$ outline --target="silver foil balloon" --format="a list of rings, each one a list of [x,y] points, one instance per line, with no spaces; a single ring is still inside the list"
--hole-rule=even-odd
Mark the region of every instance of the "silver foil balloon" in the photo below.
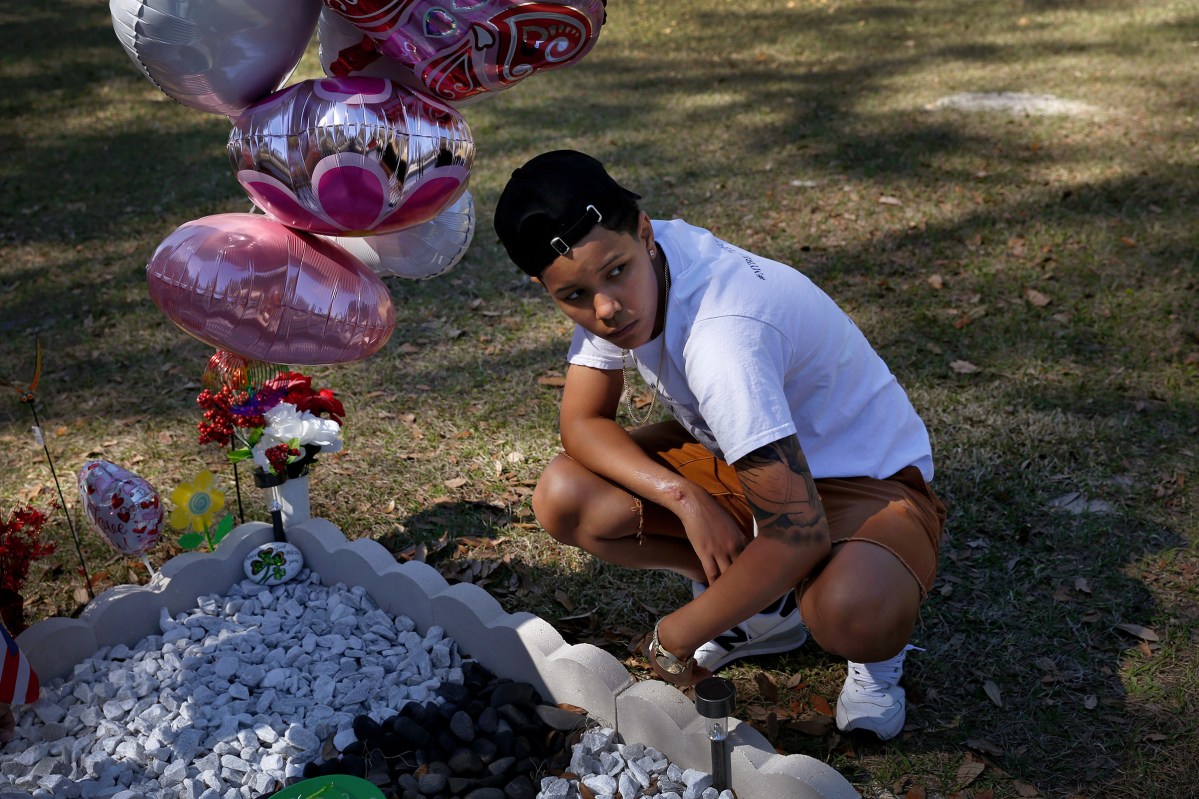
[[[432,278],[446,273],[455,267],[465,254],[472,240],[477,221],[472,196],[468,190],[453,204],[432,220],[413,227],[390,233],[358,237],[330,237],[334,241],[378,275],[417,280]]]
[[[109,0],[114,32],[131,59],[153,83],[173,99],[196,110],[232,116],[279,88],[298,64],[313,34],[322,5],[319,0]]]
[[[288,226],[315,233],[335,236],[390,232],[432,220],[465,192],[476,150],[468,124],[454,108],[381,77],[347,77],[304,81],[284,89],[245,110],[236,120],[227,147],[234,173],[253,203]]]
[[[199,340],[256,361],[308,365],[347,362],[363,359],[377,352],[388,340],[395,326],[395,310],[388,290],[382,280],[346,251],[327,239],[298,232],[260,214],[232,214],[212,215],[183,224],[159,245],[146,267],[150,297],[175,324]]]

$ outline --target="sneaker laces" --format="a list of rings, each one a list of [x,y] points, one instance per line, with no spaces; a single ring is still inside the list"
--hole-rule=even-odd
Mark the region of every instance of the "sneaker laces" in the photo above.
[[[888,660],[871,663],[848,662],[848,677],[860,687],[867,690],[874,689],[888,690],[896,685],[902,676],[904,662],[908,651],[926,651],[921,648],[908,644],[900,653]]]

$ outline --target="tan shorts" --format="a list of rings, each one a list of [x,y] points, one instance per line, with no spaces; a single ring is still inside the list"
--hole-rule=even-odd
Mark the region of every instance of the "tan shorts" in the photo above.
[[[827,478],[814,480],[828,521],[834,553],[840,544],[852,541],[868,542],[887,549],[906,567],[918,584],[923,598],[931,590],[937,569],[941,536],[946,516],[945,506],[925,482],[918,468],[910,465],[886,479],[864,478]],[[737,521],[748,539],[753,537],[753,517],[734,468],[721,460],[699,443],[677,422],[670,421],[638,428],[630,433],[650,457],[708,491]],[[816,570],[805,582],[816,576]]]

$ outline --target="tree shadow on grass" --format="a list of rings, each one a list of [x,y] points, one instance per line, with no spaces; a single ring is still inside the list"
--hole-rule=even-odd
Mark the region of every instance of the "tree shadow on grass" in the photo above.
[[[483,148],[472,183],[480,220],[475,250],[451,281],[392,285],[404,317],[392,343],[367,366],[346,367],[359,383],[387,386],[389,409],[414,403],[470,422],[495,405],[494,394],[550,412],[554,396],[535,382],[546,370],[561,371],[564,341],[481,358],[475,341],[493,329],[465,306],[467,295],[499,304],[518,294],[487,222],[507,167],[553,145],[593,150],[644,194],[651,214],[682,213],[739,241],[744,221],[777,205],[797,218],[794,244],[771,238],[777,257],[809,272],[836,298],[889,313],[861,324],[914,396],[926,397],[942,470],[937,483],[953,509],[941,580],[926,608],[918,641],[930,651],[909,661],[916,729],[899,745],[914,752],[958,754],[976,737],[1003,749],[994,762],[1032,782],[1051,763],[1058,782],[1099,783],[1112,776],[1111,762],[1156,756],[1134,731],[1146,719],[1118,678],[1136,643],[1113,626],[1167,613],[1144,582],[1128,575],[1129,565],[1176,550],[1183,542],[1155,514],[1141,511],[1145,487],[1110,513],[1073,516],[1046,503],[1072,491],[1092,496],[1122,471],[1122,456],[1152,461],[1195,428],[1195,407],[1161,408],[1143,394],[1144,375],[1164,362],[1128,348],[1118,328],[1091,315],[1105,295],[1191,295],[1199,238],[1184,220],[1199,198],[1187,172],[1167,161],[1115,178],[975,198],[1052,161],[1068,165],[1097,157],[1086,135],[1036,151],[1016,122],[984,130],[914,108],[864,115],[859,107],[896,75],[937,63],[1029,60],[1069,51],[1129,57],[1136,42],[1029,42],[1001,51],[980,37],[939,38],[929,19],[952,19],[961,8],[945,4],[703,16],[695,37],[674,50],[608,55],[602,45],[578,68],[540,77],[473,110]],[[48,245],[60,254],[50,268],[8,264],[2,281],[24,287],[0,293],[0,363],[26,363],[26,331],[39,330],[50,343],[47,382],[62,419],[94,400],[118,422],[150,412],[194,423],[194,389],[178,385],[208,351],[172,327],[144,297],[142,267],[153,246],[134,253],[105,241],[137,239],[208,213],[245,207],[224,161],[222,121],[166,104],[121,134],[13,140],[2,185],[13,197],[1,222],[8,245]],[[53,62],[8,96],[12,127],[28,109],[87,101],[102,81],[142,81],[119,48],[102,7],[74,2],[53,17],[4,28],[27,47],[22,59]],[[918,191],[922,186],[961,187],[961,211],[920,228],[821,247],[801,230],[808,203],[784,189],[790,175],[840,176]],[[565,568],[508,565],[489,574],[510,609],[535,608],[580,641],[651,619],[633,589],[602,587],[614,599],[602,606]],[[486,505],[451,499],[400,519],[411,534],[388,546],[432,545],[447,535],[494,539],[512,519]],[[1115,228],[1111,247],[1078,252],[1054,242],[1055,266],[1036,253],[1016,257],[986,237],[1036,237],[1047,223],[1080,237],[1113,219],[1166,230],[1123,249]],[[915,293],[932,269],[946,273],[946,304],[970,308],[969,295],[981,295],[993,310],[960,326]],[[1041,311],[1018,299],[1032,278],[1048,280],[1055,304]],[[479,578],[450,544],[433,553],[457,580]],[[807,651],[761,662],[763,668],[801,669],[830,659]],[[784,730],[783,748],[826,756],[830,738],[804,739]],[[1188,717],[1145,711],[1180,739],[1195,738]],[[803,58],[804,35],[844,45],[835,57]],[[954,159],[988,154],[999,166],[990,183]],[[728,27],[734,19],[764,55],[730,50]],[[1020,424],[1001,424],[971,412],[971,407],[1010,407]],[[1079,366],[1096,375],[1126,369],[1127,385],[1069,376]],[[1045,432],[996,442],[998,430],[1026,423]],[[1192,21],[1155,32],[1184,42],[1196,25]],[[1012,381],[1000,372],[1032,364],[1045,374]],[[979,375],[957,376],[948,368],[957,359],[981,366]],[[926,26],[910,51],[900,27]],[[54,63],[67,37],[80,54]],[[776,204],[760,200],[763,183],[776,192]],[[1181,307],[1178,325],[1192,324],[1194,310]],[[427,339],[416,357],[399,351]],[[1029,7],[1071,7],[1080,3],[1042,2]],[[985,690],[989,680],[998,690],[1002,708]],[[558,589],[576,606],[572,611],[554,597]],[[783,177],[763,181],[771,162]]]

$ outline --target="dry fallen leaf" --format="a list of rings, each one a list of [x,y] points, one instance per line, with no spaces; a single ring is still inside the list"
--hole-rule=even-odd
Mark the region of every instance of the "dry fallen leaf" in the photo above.
[[[944,285],[943,277],[939,274],[934,274],[927,277],[927,282],[932,289],[941,290]]]
[[[556,387],[561,387],[565,385],[566,379],[564,376],[556,375],[538,377],[537,382],[541,385]]]
[[[831,718],[835,715],[827,699],[822,696],[816,694],[812,694],[809,699],[809,703],[813,710],[822,715]]]
[[[981,368],[965,360],[956,360],[950,363],[950,367],[955,373],[962,374],[970,374],[979,371]]]
[[[966,746],[982,753],[996,757],[1002,757],[1005,751],[999,746],[988,740],[979,738],[970,738],[965,741]]]
[[[1037,307],[1044,307],[1048,305],[1052,302],[1051,298],[1044,294],[1032,288],[1028,288],[1025,292],[1026,299],[1032,304]]]
[[[985,680],[983,687],[984,691],[990,700],[999,707],[1003,708],[1002,696],[998,686],[993,680]]]
[[[1036,786],[1024,781],[1018,779],[1013,781],[1013,786],[1019,796],[1029,798],[1041,796]]]
[[[892,196],[884,196],[879,197],[878,202],[881,204],[896,206],[902,206],[903,204],[901,200]]]
[[[787,723],[786,728],[810,736],[821,737],[828,733],[834,726],[834,722],[832,718],[821,715],[817,715],[809,718],[791,721]]]
[[[456,489],[461,487],[468,482],[467,478],[461,477],[457,477],[444,481],[445,486],[450,489]]]
[[[560,589],[555,591],[554,596],[555,600],[567,610],[570,611],[574,610],[575,605],[572,599],[567,593]]]
[[[779,697],[779,690],[778,686],[771,675],[763,671],[759,671],[755,673],[755,681],[759,691],[764,699],[770,702],[777,702]]]
[[[921,785],[913,785],[904,793],[904,799],[926,799],[927,795],[927,792],[925,787]]]
[[[1161,640],[1158,634],[1151,629],[1138,624],[1128,623],[1116,624],[1116,628],[1128,633],[1144,641],[1157,642]]]
[[[982,774],[986,767],[984,763],[976,761],[967,761],[960,766],[957,772],[956,778],[958,787],[965,787],[970,784]]]

